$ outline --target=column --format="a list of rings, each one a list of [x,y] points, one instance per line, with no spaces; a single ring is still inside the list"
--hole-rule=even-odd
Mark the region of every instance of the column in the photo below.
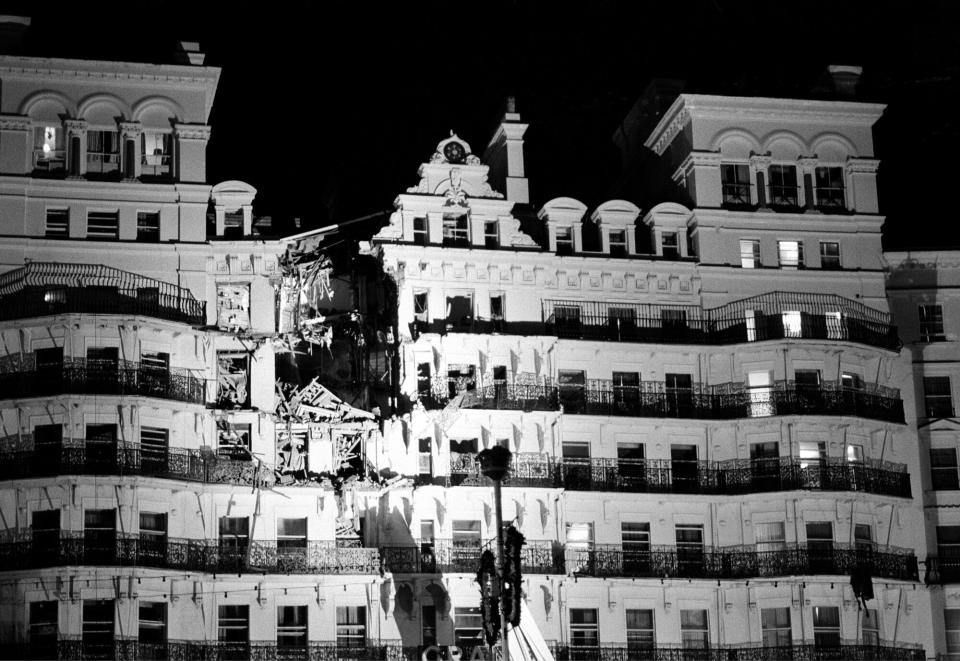
[[[87,125],[86,120],[69,119],[64,121],[64,129],[66,133],[67,166],[68,178],[75,179],[83,177],[86,173],[87,157],[87,142],[86,137]]]
[[[141,141],[142,125],[138,122],[123,122],[118,122],[121,148],[121,170],[124,181],[133,181],[139,178],[141,174],[142,148]]]
[[[750,160],[750,167],[751,173],[756,183],[756,202],[759,209],[767,209],[767,188],[768,170],[772,160],[770,154],[764,155],[751,155]]]
[[[800,173],[800,184],[804,202],[805,213],[819,213],[816,203],[815,196],[815,170],[818,160],[815,156],[810,157],[798,157],[798,170]]]

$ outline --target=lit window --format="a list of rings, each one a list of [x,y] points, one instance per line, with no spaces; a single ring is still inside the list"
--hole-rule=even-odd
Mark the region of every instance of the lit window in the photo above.
[[[817,167],[815,171],[816,193],[816,205],[821,208],[830,210],[841,209],[845,208],[843,168],[839,167]]]
[[[930,448],[931,483],[934,490],[955,490],[960,489],[960,478],[958,478],[957,448]]]
[[[118,211],[90,211],[87,215],[87,238],[99,240],[118,240],[119,236],[119,215]]]
[[[784,337],[789,338],[798,338],[802,337],[802,315],[800,311],[784,311],[781,316],[783,325]]]
[[[34,128],[34,151],[33,164],[35,169],[39,171],[58,171],[65,169],[65,151],[63,147],[63,138],[62,131],[57,126],[40,126]]]
[[[723,204],[731,206],[746,206],[751,204],[750,186],[750,177],[749,164],[721,164],[721,175]]]
[[[681,629],[682,645],[684,649],[705,649],[709,647],[708,617],[708,610],[681,610]]]
[[[927,418],[946,418],[953,417],[954,413],[952,403],[950,376],[931,376],[923,378],[925,413]]]
[[[921,342],[938,342],[946,340],[944,331],[942,307],[940,304],[926,304],[918,306]]]
[[[768,370],[748,372],[747,377],[747,384],[749,400],[749,413],[751,417],[761,417],[774,415],[775,409],[773,394],[772,377]]]
[[[821,269],[835,270],[841,268],[840,250],[840,246],[839,242],[828,242],[820,241],[820,253]]]
[[[171,134],[145,131],[141,135],[141,145],[142,149],[141,162],[141,175],[158,176],[170,173],[171,155]]]
[[[769,172],[770,202],[772,206],[798,207],[798,192],[796,167],[788,165],[770,165]]]
[[[45,236],[49,238],[67,238],[69,235],[69,209],[64,208],[62,209],[46,209],[46,219]]]
[[[804,262],[803,255],[803,243],[796,241],[778,241],[778,245],[779,263],[781,268],[796,268],[802,266]]]
[[[740,240],[740,246],[741,268],[756,268],[761,266],[760,255],[760,241],[751,239]]]
[[[826,460],[826,447],[824,442],[810,441],[799,441],[798,455],[800,459],[800,465],[801,469],[806,468],[812,465],[817,465]]]

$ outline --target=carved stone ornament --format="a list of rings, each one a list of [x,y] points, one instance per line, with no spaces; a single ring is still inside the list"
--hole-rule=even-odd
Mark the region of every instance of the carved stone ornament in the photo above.
[[[0,115],[0,130],[13,131],[29,131],[31,128],[31,121],[29,117],[14,115]]]
[[[679,112],[666,127],[661,135],[654,145],[652,150],[660,157],[677,134],[681,131],[690,120],[690,115],[688,110],[685,108]]]
[[[211,132],[210,126],[205,125],[176,124],[174,127],[176,136],[180,139],[187,140],[209,140]]]
[[[451,129],[450,137],[439,142],[433,155],[430,157],[429,162],[433,164],[442,163],[476,165],[480,165],[480,159],[473,155],[470,147],[468,143],[460,138]]]

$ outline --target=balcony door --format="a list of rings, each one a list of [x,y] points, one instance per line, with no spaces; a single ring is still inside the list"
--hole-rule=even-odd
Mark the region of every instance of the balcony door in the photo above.
[[[436,572],[435,528],[435,523],[431,520],[422,520],[420,523],[420,563],[421,571],[425,573],[431,573]]]
[[[245,561],[249,545],[249,517],[228,517],[224,516],[219,518],[219,551],[221,571],[239,570]]]
[[[699,468],[697,446],[688,444],[671,444],[671,469],[673,490],[682,493],[699,493]]]
[[[565,413],[585,413],[586,401],[586,391],[585,393],[586,380],[585,371],[581,370],[573,370],[559,369],[558,374],[559,399]]]
[[[138,563],[146,566],[161,567],[165,566],[167,557],[167,513],[154,513],[141,511],[139,515],[139,532],[138,553],[137,557]]]
[[[117,441],[117,426],[114,422],[110,424],[86,424],[85,455],[85,472],[92,474],[111,475],[117,473],[118,446]]]
[[[600,648],[598,617],[598,610],[589,608],[571,608],[569,612],[570,642],[570,661],[583,661],[600,659]]]
[[[754,491],[774,491],[779,489],[780,483],[780,465],[779,443],[774,441],[772,442],[752,443],[750,446],[751,478],[752,487]]]
[[[115,619],[115,605],[112,599],[83,600],[82,617],[82,659],[115,659],[114,641]]]
[[[806,522],[807,549],[811,573],[818,574],[827,574],[834,573],[836,569],[836,563],[834,559],[834,549],[833,530],[831,522]]]
[[[91,509],[84,511],[84,546],[83,550],[84,564],[97,565],[114,564],[117,558],[116,547],[116,509]]]
[[[667,373],[665,377],[666,415],[670,417],[692,417],[693,411],[693,395],[692,378],[690,374],[675,374]]]
[[[446,301],[446,329],[453,332],[469,330],[472,326],[474,317],[474,302],[472,293],[467,292],[447,296]]]
[[[645,491],[647,480],[644,445],[640,443],[617,443],[617,469],[619,488],[626,491]]]
[[[59,509],[33,511],[31,515],[31,526],[32,540],[30,556],[32,563],[38,567],[50,567],[59,564],[58,560],[60,556],[60,525],[61,513]]]
[[[456,571],[472,571],[478,566],[481,546],[481,522],[477,520],[453,520],[452,554],[451,561]]]
[[[678,565],[678,575],[682,577],[697,577],[703,575],[704,565],[704,543],[703,524],[677,524],[675,530]]]
[[[141,352],[141,364],[138,372],[139,392],[147,396],[168,397],[170,389],[170,357],[168,352]]]
[[[121,384],[118,377],[119,361],[119,349],[115,347],[88,347],[86,354],[86,372],[82,379],[89,389],[84,388],[87,392],[104,394],[118,392]]]
[[[51,476],[60,474],[65,459],[63,444],[63,424],[49,424],[47,425],[38,425],[33,429],[34,441],[34,450],[32,460],[32,475],[37,476]],[[68,460],[67,466],[73,463]]]
[[[637,577],[650,576],[650,524],[646,522],[621,522],[621,539],[623,558],[622,565],[625,576]]]
[[[640,406],[641,399],[640,392],[640,373],[636,372],[625,372],[613,371],[612,376],[614,405],[617,410],[632,413],[636,413]]]
[[[562,454],[564,482],[567,488],[579,490],[590,490],[593,485],[593,475],[590,456],[590,447],[588,442],[563,442],[562,447]]]
[[[62,347],[54,347],[50,348],[38,349],[34,352],[37,380],[37,394],[58,394],[62,388],[64,373],[64,353]]]
[[[566,522],[566,552],[567,570],[572,573],[584,573],[588,575],[594,575],[594,528],[592,522]]]

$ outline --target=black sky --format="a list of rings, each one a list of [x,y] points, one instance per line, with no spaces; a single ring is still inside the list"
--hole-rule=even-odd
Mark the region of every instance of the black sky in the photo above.
[[[116,2],[6,7],[34,17],[27,52],[66,57],[168,61],[177,39],[199,40],[210,64],[224,68],[211,120],[213,131],[208,153],[210,182],[241,178],[258,188],[257,214],[271,214],[279,221],[300,215],[306,227],[341,221],[390,207],[396,195],[417,181],[416,168],[452,128],[480,153],[498,120],[506,96],[512,93],[529,128],[526,144],[527,169],[534,206],[560,195],[576,197],[592,207],[609,196],[621,165],[610,136],[652,78],[682,78],[691,92],[807,97],[828,63],[863,65],[863,98],[889,104],[874,133],[881,165],[881,211],[887,215],[886,248],[960,245],[959,218],[950,208],[958,174],[953,155],[960,145],[957,109],[960,62],[960,4],[949,0],[914,2],[802,2],[697,0],[657,3],[584,2],[569,7],[552,2],[486,2],[270,2],[252,3]]]

